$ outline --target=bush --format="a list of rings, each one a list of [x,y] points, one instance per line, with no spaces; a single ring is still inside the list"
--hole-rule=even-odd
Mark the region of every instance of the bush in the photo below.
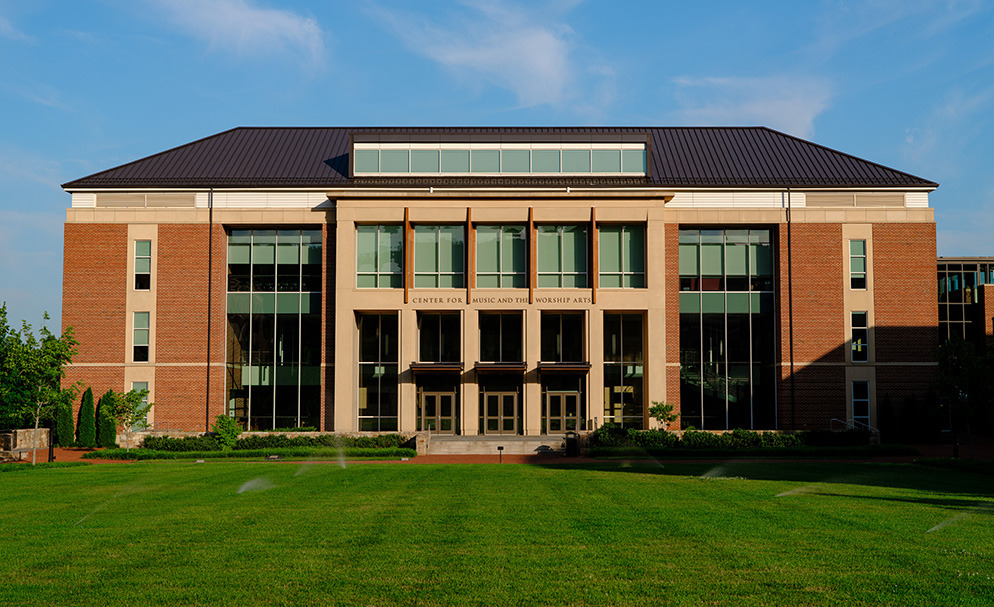
[[[310,447],[291,447],[290,448],[214,451],[191,451],[185,452],[163,451],[141,448],[128,450],[122,449],[108,449],[87,453],[83,457],[87,459],[151,460],[206,459],[254,459],[277,455],[282,457],[323,458],[333,461],[339,457],[372,459],[376,458],[393,459],[404,457],[416,457],[415,449],[397,448],[369,449],[363,448],[350,448],[342,450]]]
[[[96,435],[95,414],[92,390],[91,388],[87,388],[83,395],[79,412],[79,418],[77,426],[77,446],[87,448],[92,448],[96,446]]]
[[[96,442],[98,447],[112,448],[117,447],[116,439],[117,430],[116,423],[110,413],[113,406],[113,400],[117,397],[112,390],[108,390],[98,401],[96,415]]]
[[[221,445],[216,438],[204,436],[190,436],[181,438],[177,438],[166,436],[146,436],[141,444],[142,449],[169,452],[220,451]]]
[[[55,439],[55,445],[62,447],[72,447],[75,443],[73,417],[71,405],[63,404],[56,408]]]
[[[223,448],[230,449],[234,448],[242,431],[242,427],[232,417],[225,415],[218,415],[211,429],[216,436],[216,440],[220,443]]]
[[[684,432],[681,438],[680,446],[684,448],[695,449],[712,449],[721,447],[721,440],[718,435],[709,432],[696,430],[692,427]]]

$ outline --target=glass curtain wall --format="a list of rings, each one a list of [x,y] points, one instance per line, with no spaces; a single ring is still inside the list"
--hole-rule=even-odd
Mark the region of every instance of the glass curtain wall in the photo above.
[[[359,313],[357,317],[359,340],[359,360],[358,405],[359,427],[361,431],[386,432],[394,432],[398,430],[398,317],[397,313],[371,314]]]
[[[476,227],[476,288],[527,288],[527,249],[526,228],[521,225],[506,225],[502,226],[480,225]]]
[[[681,426],[712,430],[776,428],[776,379],[774,271],[774,257],[770,229],[681,229],[679,237],[681,384]]]
[[[637,429],[644,428],[644,378],[643,315],[639,313],[604,313],[604,423],[613,423]]]
[[[979,261],[961,260],[951,261],[939,260],[938,268],[939,333],[942,340],[964,339],[971,340],[981,346],[984,341],[984,321],[980,295],[984,284],[994,284],[994,261],[988,260]]]
[[[586,225],[540,225],[536,227],[537,237],[537,287],[542,288],[587,288],[587,247],[588,241]]]
[[[601,288],[642,288],[646,287],[645,262],[646,256],[645,225],[624,225],[600,224],[598,228],[599,250],[599,282]]]
[[[433,225],[419,225],[414,227],[414,288],[461,288],[465,286],[464,278],[465,238],[463,226],[447,225],[443,226]]]
[[[226,370],[227,413],[248,430],[266,430],[304,426],[318,428],[320,421],[321,273],[321,230],[232,230],[228,236],[227,350]]]

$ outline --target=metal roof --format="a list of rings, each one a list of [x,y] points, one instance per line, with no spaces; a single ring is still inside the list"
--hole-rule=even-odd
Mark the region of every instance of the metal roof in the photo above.
[[[370,185],[580,185],[614,187],[685,187],[936,188],[936,183],[764,127],[491,127],[348,128],[344,127],[239,127],[107,170],[63,184],[64,189],[233,188],[312,188]],[[649,168],[647,177],[608,178],[575,176],[551,177],[378,177],[348,178],[350,141],[480,142],[519,142],[644,141],[648,142]]]

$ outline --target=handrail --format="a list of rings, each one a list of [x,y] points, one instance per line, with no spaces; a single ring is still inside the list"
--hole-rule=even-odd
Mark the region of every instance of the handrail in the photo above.
[[[877,435],[880,435],[880,430],[865,423],[854,420],[844,420],[836,418],[830,419],[830,431],[839,431],[836,429],[837,423],[842,425],[846,430],[855,430],[860,429],[865,430]]]

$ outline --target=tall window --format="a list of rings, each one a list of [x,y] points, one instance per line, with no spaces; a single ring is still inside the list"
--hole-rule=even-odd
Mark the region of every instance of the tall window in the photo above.
[[[683,426],[712,430],[776,428],[776,334],[772,234],[769,229],[681,229],[679,236],[680,302],[681,421]]]
[[[537,286],[541,288],[583,288],[587,286],[587,227],[577,225],[561,226],[553,225],[539,225],[537,229],[537,263],[538,269]]]
[[[851,358],[852,362],[867,362],[869,349],[868,342],[869,335],[868,330],[868,315],[866,311],[851,312],[851,341],[852,353]]]
[[[228,407],[227,413],[249,430],[271,430],[275,428],[318,427],[320,422],[322,246],[321,230],[232,230],[228,240],[229,280],[227,299],[227,347],[226,376]]]
[[[520,225],[488,226],[476,226],[476,288],[527,288],[527,244],[525,227]]]
[[[524,360],[522,342],[522,314],[518,312],[495,313],[487,312],[481,312],[479,318],[480,342],[480,361],[485,362],[520,362]]]
[[[850,256],[850,284],[852,289],[867,289],[867,265],[866,244],[866,240],[849,240]]]
[[[414,288],[460,288],[465,286],[464,273],[465,243],[463,226],[418,225],[414,227]]]
[[[646,284],[645,271],[645,225],[608,225],[603,224],[598,227],[599,237],[599,286],[605,288],[644,288]]]
[[[852,381],[852,418],[854,423],[858,428],[868,426],[870,422],[869,397],[869,381]]]
[[[151,241],[147,240],[139,240],[135,242],[135,249],[134,270],[135,274],[134,285],[135,290],[149,290],[151,283]]]
[[[542,312],[541,321],[541,362],[582,362],[586,360],[584,353],[584,319],[583,312],[568,312],[564,313],[548,312]]]
[[[388,314],[357,314],[359,340],[359,374],[358,405],[359,427],[360,431],[398,431],[398,318],[396,313]]]
[[[419,317],[419,361],[424,362],[456,362],[461,361],[461,332],[460,314],[456,312],[420,312]]]
[[[639,313],[604,313],[604,423],[615,423],[634,428],[642,428],[644,424],[644,381],[643,316]]]
[[[363,225],[357,227],[356,247],[357,255],[357,288],[398,288],[403,286],[403,228],[399,225]]]
[[[131,387],[132,391],[140,392],[145,391],[145,394],[142,399],[141,404],[144,408],[148,403],[148,382],[132,382]],[[146,415],[140,422],[136,420],[136,422],[132,427],[132,431],[139,431],[145,428],[147,424],[147,412]]]
[[[133,362],[149,362],[150,316],[150,312],[135,312],[133,316]]]

